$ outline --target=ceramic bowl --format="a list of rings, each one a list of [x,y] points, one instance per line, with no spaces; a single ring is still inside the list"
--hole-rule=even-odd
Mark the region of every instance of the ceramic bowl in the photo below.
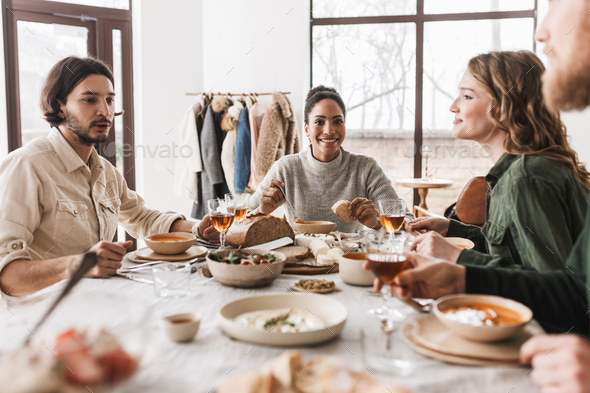
[[[434,313],[441,323],[451,330],[454,333],[470,340],[478,342],[491,342],[504,340],[514,336],[522,331],[525,325],[531,321],[533,314],[529,308],[522,304],[513,300],[501,297],[489,295],[479,295],[457,294],[443,297],[437,300],[433,305]],[[509,309],[518,313],[521,317],[520,323],[502,326],[476,326],[451,319],[441,311],[451,306],[460,305],[467,303],[483,303],[498,306]]]
[[[149,248],[156,253],[169,255],[180,254],[188,250],[191,246],[195,244],[196,238],[194,235],[184,232],[172,232],[170,233],[166,233],[149,236],[144,238],[144,240]],[[158,237],[172,237],[179,238],[179,240],[169,241],[156,240]]]
[[[328,221],[307,221],[304,224],[300,223],[293,223],[292,225],[295,230],[299,233],[304,233],[306,232],[320,234],[328,234],[336,227],[336,223]]]
[[[246,298],[231,302],[223,306],[218,313],[219,327],[228,335],[236,339],[252,343],[279,346],[295,346],[316,344],[334,339],[338,336],[343,329],[348,316],[347,308],[340,302],[323,295],[305,294],[276,294]],[[237,323],[233,320],[240,314],[253,311],[285,308],[290,309],[294,307],[305,310],[306,308],[326,324],[322,329],[303,332],[292,332],[286,333],[273,330],[269,331],[264,331],[246,327]]]
[[[338,261],[339,263],[339,274],[341,279],[346,283],[359,286],[372,286],[375,276],[372,271],[363,269],[363,264],[368,260],[366,252],[351,252],[340,257]]]
[[[160,326],[162,330],[172,341],[179,342],[184,342],[192,340],[198,332],[202,316],[200,313],[183,313],[169,316],[160,319]]]
[[[475,245],[471,240],[463,238],[457,237],[445,237],[445,241],[446,240],[450,243],[456,246],[467,249],[472,249]]]
[[[274,281],[281,273],[285,264],[286,258],[285,254],[278,252],[263,250],[258,250],[254,248],[247,249],[257,254],[273,254],[278,260],[270,264],[248,265],[235,265],[213,261],[207,255],[207,263],[212,276],[218,281],[225,285],[233,287],[247,288],[260,287],[268,285]],[[223,250],[215,253],[223,258],[227,257],[232,252],[237,250]]]

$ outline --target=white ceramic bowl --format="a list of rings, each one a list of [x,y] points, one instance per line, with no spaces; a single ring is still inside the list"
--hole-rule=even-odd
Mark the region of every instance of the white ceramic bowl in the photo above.
[[[340,257],[338,261],[339,263],[339,274],[341,279],[346,283],[359,286],[372,286],[375,276],[372,271],[363,269],[363,265],[367,260],[367,254],[363,252],[351,252]]]
[[[437,300],[433,305],[434,313],[439,320],[454,333],[473,341],[482,342],[491,342],[505,340],[517,334],[522,331],[525,325],[531,321],[533,314],[529,308],[522,304],[513,300],[497,296],[485,295],[456,294],[443,297]],[[471,302],[478,303],[485,303],[499,306],[510,309],[519,313],[522,317],[522,322],[517,324],[504,326],[475,326],[450,319],[441,311],[447,307]]]
[[[300,234],[307,232],[311,233],[324,234],[328,234],[336,227],[336,223],[328,221],[306,221],[306,224],[296,223],[292,224],[293,228]]]
[[[234,287],[247,288],[259,287],[268,285],[276,279],[281,273],[285,264],[286,258],[285,254],[278,252],[263,250],[258,250],[255,248],[247,248],[257,254],[273,254],[278,260],[270,264],[248,265],[233,265],[221,262],[212,261],[207,255],[207,263],[212,276],[218,281],[225,285]],[[231,252],[237,250],[223,250],[225,251],[214,252],[225,259]]]
[[[194,235],[184,232],[173,232],[169,233],[164,233],[145,237],[144,240],[149,248],[156,253],[169,255],[180,254],[188,250],[191,246],[195,244],[196,238]],[[183,239],[185,240],[171,241],[158,241],[152,240],[158,236],[172,236]]]
[[[359,249],[359,244],[355,242],[348,242],[344,241],[342,242],[343,246],[341,247],[337,240],[328,244],[333,248],[341,249],[344,253],[348,253],[355,252]]]
[[[457,237],[445,237],[445,241],[446,240],[450,243],[456,246],[467,249],[471,249],[473,248],[475,244],[470,240],[465,238]]]
[[[244,341],[259,344],[282,346],[295,346],[316,344],[331,340],[338,336],[344,327],[348,314],[346,307],[340,302],[323,295],[305,294],[279,294],[245,298],[224,305],[218,313],[218,320],[221,330],[231,337]],[[288,308],[296,307],[305,310],[306,308],[325,323],[325,328],[308,332],[284,333],[272,330],[267,332],[245,327],[235,322],[234,318],[243,313],[262,310]]]
[[[168,316],[160,319],[160,326],[163,331],[172,341],[179,342],[184,342],[192,340],[198,332],[202,316],[200,313],[183,313]]]

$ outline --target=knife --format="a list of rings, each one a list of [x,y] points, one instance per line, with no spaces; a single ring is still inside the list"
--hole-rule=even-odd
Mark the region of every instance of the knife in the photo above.
[[[282,247],[286,246],[293,243],[293,239],[289,237],[285,237],[266,243],[254,246],[251,247],[251,248],[269,251],[272,250]]]

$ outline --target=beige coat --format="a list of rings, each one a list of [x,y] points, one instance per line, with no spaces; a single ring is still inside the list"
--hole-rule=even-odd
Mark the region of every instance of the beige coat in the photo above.
[[[256,175],[262,179],[270,169],[273,163],[285,155],[294,154],[300,152],[299,139],[299,134],[291,104],[285,95],[275,92],[273,95],[273,103],[267,108],[266,113],[262,122],[256,149]]]

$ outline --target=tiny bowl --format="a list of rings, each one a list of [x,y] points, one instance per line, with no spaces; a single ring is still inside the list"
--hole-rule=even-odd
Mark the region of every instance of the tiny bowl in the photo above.
[[[372,286],[375,276],[372,271],[363,269],[363,264],[368,261],[366,252],[350,252],[340,257],[338,261],[339,263],[339,274],[341,279],[348,284],[360,286]]]
[[[336,227],[336,223],[328,221],[307,221],[304,223],[293,223],[292,225],[295,230],[299,233],[304,233],[306,232],[318,234],[328,234]]]
[[[467,339],[478,342],[492,342],[504,340],[514,336],[522,331],[527,323],[532,320],[533,313],[529,308],[522,304],[513,300],[497,296],[489,295],[479,295],[457,294],[443,297],[437,300],[433,305],[434,313],[440,322],[448,328],[454,333]],[[520,323],[501,326],[476,326],[451,319],[441,311],[450,306],[458,305],[468,303],[482,303],[505,308],[520,314],[521,318]]]
[[[286,258],[285,254],[278,252],[263,250],[258,250],[254,248],[247,248],[255,254],[273,254],[278,260],[270,264],[248,265],[236,265],[213,261],[207,256],[206,260],[211,274],[216,280],[225,285],[233,287],[246,288],[262,287],[268,285],[274,281],[281,273],[285,264]],[[222,258],[227,257],[234,249],[214,252]]]
[[[169,255],[180,254],[188,250],[196,242],[196,237],[190,233],[182,232],[171,232],[169,233],[164,233],[145,237],[144,240],[149,248],[156,253]],[[173,238],[177,238],[176,240],[172,240]]]
[[[459,237],[445,237],[445,240],[454,245],[465,249],[471,249],[475,246],[474,242],[468,239],[463,238]]]
[[[342,246],[336,241],[329,244],[333,248],[341,249],[345,254],[358,251],[359,247],[359,244],[355,242],[348,242],[344,241],[342,242]]]
[[[179,342],[186,342],[192,340],[198,332],[202,316],[200,313],[183,313],[169,316],[160,319],[160,326],[162,330],[172,341]]]

